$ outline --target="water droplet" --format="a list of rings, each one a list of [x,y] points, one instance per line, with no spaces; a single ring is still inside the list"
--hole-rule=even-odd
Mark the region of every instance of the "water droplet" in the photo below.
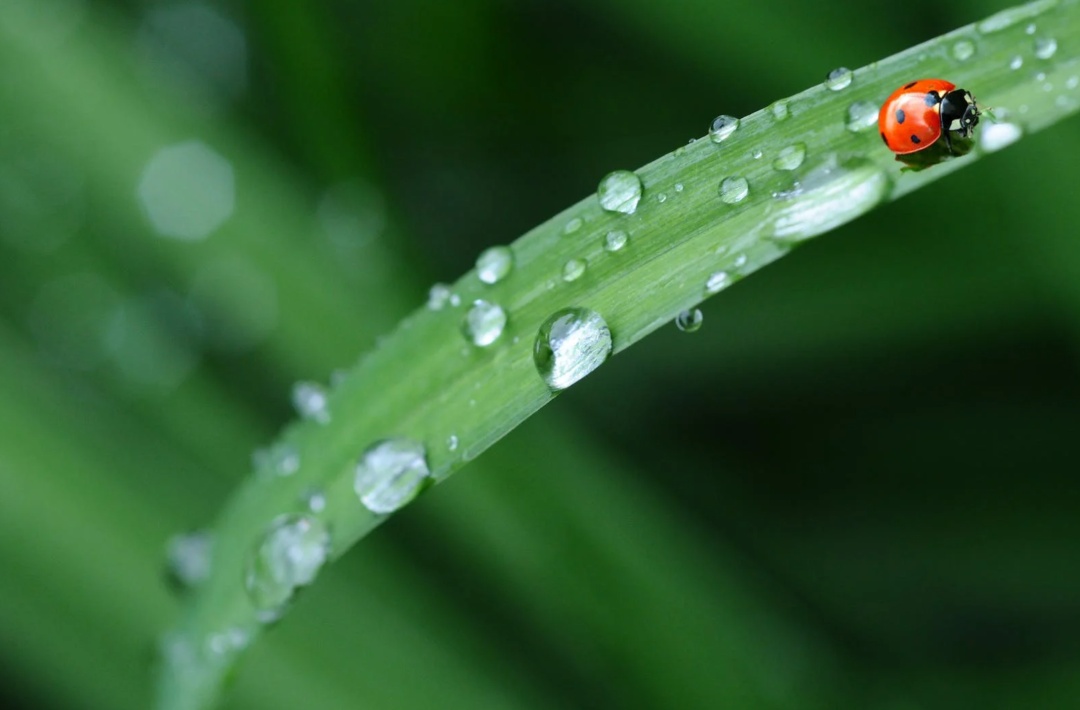
[[[1057,47],[1056,39],[1045,37],[1043,38],[1037,38],[1034,42],[1034,52],[1036,57],[1043,60],[1050,59],[1056,53]]]
[[[719,194],[722,201],[728,204],[735,204],[745,199],[748,194],[748,181],[743,177],[729,177],[721,181],[719,188]]]
[[[298,587],[310,584],[326,561],[330,550],[330,535],[324,523],[317,518],[305,515],[284,515],[275,519],[249,557],[245,574],[245,587],[251,602],[258,612],[260,621],[269,622],[279,618]]]
[[[689,310],[685,310],[679,313],[675,320],[676,327],[681,331],[691,333],[695,332],[701,328],[703,321],[703,314],[700,309],[696,308]]]
[[[628,240],[628,236],[626,232],[621,230],[614,230],[607,233],[605,237],[604,248],[609,252],[616,252],[624,248]]]
[[[838,91],[846,88],[852,83],[853,75],[853,71],[845,67],[841,67],[831,71],[827,76],[824,86],[833,91]]]
[[[1010,61],[1009,65],[1010,69],[1015,70],[1019,70],[1023,65],[1023,59],[1020,55],[1015,55]]]
[[[479,256],[476,262],[476,268],[478,276],[481,282],[490,285],[496,284],[509,274],[513,266],[513,254],[508,246],[494,246],[483,251]]]
[[[1037,27],[1033,22],[1025,27],[1025,33],[1029,35],[1033,35],[1037,31]]]
[[[583,219],[576,217],[569,220],[564,227],[563,231],[564,235],[569,235],[578,231],[583,225]]]
[[[679,183],[675,183],[674,188],[675,192],[679,193],[683,192],[684,188],[684,186],[680,181]]]
[[[790,115],[787,103],[783,101],[779,101],[771,105],[771,111],[775,120],[780,121],[786,120]]]
[[[667,197],[666,193],[659,193],[656,197],[656,201],[661,204],[667,201]]]
[[[989,125],[982,131],[980,145],[987,152],[995,152],[1017,141],[1022,135],[1022,129],[1016,124],[1002,122],[1004,123],[993,123]]]
[[[300,381],[293,386],[292,397],[293,403],[298,413],[302,418],[314,420],[321,424],[327,424],[330,420],[330,416],[327,393],[324,387],[314,382]]]
[[[774,169],[784,171],[791,171],[796,169],[801,166],[805,158],[806,152],[806,145],[800,142],[787,146],[780,150],[777,157],[773,163]]]
[[[354,483],[354,488],[363,505],[369,510],[378,514],[388,514],[398,510],[413,499],[430,475],[425,448],[422,444],[405,438],[396,438],[378,442],[366,450],[357,465]]]
[[[746,265],[748,261],[748,256],[744,253],[742,253],[736,257],[736,258],[733,262],[733,266],[737,269],[739,269]]]
[[[1070,90],[1074,90],[1080,87],[1080,76],[1074,75],[1066,80],[1065,84],[1066,88]]]
[[[890,180],[884,171],[872,161],[860,158],[852,158],[840,163],[834,156],[806,175],[798,189],[777,197],[776,208],[766,218],[773,238],[786,242],[795,242],[813,237],[849,221],[871,209],[885,199],[891,187]]]
[[[642,195],[642,182],[635,173],[624,170],[618,170],[610,173],[601,180],[598,189],[598,196],[601,207],[606,211],[627,214],[634,214]]]
[[[568,388],[599,367],[610,355],[612,348],[612,337],[606,322],[597,312],[584,308],[567,308],[552,314],[540,327],[534,346],[534,362],[543,381],[553,390],[558,391]]]
[[[213,541],[213,537],[208,531],[195,531],[173,536],[168,542],[166,557],[168,578],[179,589],[192,589],[210,577]]]
[[[221,226],[233,213],[235,206],[235,180],[232,166],[225,158],[200,141],[193,140],[161,148],[148,162],[139,181],[137,194],[147,217],[160,235],[188,241],[204,239]]]
[[[428,309],[435,311],[442,310],[450,301],[452,294],[451,288],[447,285],[442,283],[437,283],[430,287],[427,304]]]
[[[507,315],[503,308],[497,304],[482,300],[476,300],[466,314],[462,324],[462,331],[466,338],[475,345],[482,347],[488,346],[495,342],[501,335],[507,323]]]
[[[975,47],[974,43],[968,40],[959,40],[952,46],[952,55],[955,60],[963,62],[971,58],[975,53]]]
[[[578,279],[585,273],[587,264],[584,259],[574,259],[567,260],[562,271],[562,279],[567,282],[572,282]]]
[[[721,143],[736,131],[740,122],[738,118],[727,115],[720,115],[711,122],[709,129],[709,135],[711,140],[715,143]]]
[[[711,295],[717,293],[727,287],[731,282],[729,275],[726,271],[719,271],[712,274],[706,282],[706,293]]]
[[[459,446],[459,440],[458,436],[452,434],[448,437],[447,442],[447,448],[451,453],[457,450]]]
[[[876,103],[864,100],[859,100],[850,105],[848,109],[846,127],[849,132],[862,132],[877,126],[878,121],[879,107]]]
[[[253,453],[252,460],[254,466],[259,472],[272,476],[287,477],[299,471],[300,457],[295,445],[287,442],[279,442],[268,448],[258,449]]]
[[[244,650],[249,644],[251,640],[251,635],[241,627],[233,627],[225,631],[211,634],[207,637],[206,649],[210,655],[222,659],[233,656]]]
[[[756,149],[751,153],[752,158],[756,160],[762,158],[763,154],[762,150]]]
[[[301,494],[301,499],[304,505],[313,513],[319,513],[325,510],[327,502],[325,493],[317,487],[310,487]]]

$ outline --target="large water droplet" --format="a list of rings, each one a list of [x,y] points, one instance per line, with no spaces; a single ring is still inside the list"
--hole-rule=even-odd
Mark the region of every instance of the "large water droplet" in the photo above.
[[[846,127],[848,131],[855,132],[862,132],[876,126],[878,122],[879,107],[876,103],[864,100],[859,100],[850,105],[848,109]]]
[[[709,129],[709,135],[711,140],[716,143],[721,143],[736,131],[740,122],[738,118],[727,115],[720,115],[711,122]]]
[[[480,347],[485,347],[494,343],[502,334],[507,322],[507,315],[503,308],[497,304],[483,300],[476,300],[466,314],[462,324],[462,332],[469,341]]]
[[[357,465],[354,483],[354,488],[363,505],[369,510],[378,514],[389,514],[401,508],[415,497],[430,474],[426,456],[426,448],[421,444],[406,438],[396,438],[378,442],[366,450]]]
[[[312,582],[327,559],[330,549],[330,535],[324,523],[315,517],[303,515],[284,515],[275,519],[250,555],[245,574],[245,587],[251,602],[258,612],[260,621],[268,622],[279,618],[296,589]]]
[[[742,201],[748,195],[749,187],[746,178],[739,176],[726,178],[720,183],[719,190],[719,194],[722,201],[728,204],[735,204]]]
[[[852,82],[853,76],[853,72],[849,69],[845,67],[841,67],[831,71],[827,76],[824,86],[833,91],[839,91],[849,86]]]
[[[695,332],[700,329],[703,323],[703,312],[699,309],[695,308],[682,311],[677,316],[675,320],[676,327],[681,331],[690,333]]]
[[[328,394],[323,386],[313,382],[300,381],[294,385],[292,395],[293,403],[299,415],[305,419],[310,419],[322,424],[328,423],[330,419],[330,413],[328,407]]]
[[[725,271],[719,271],[712,274],[706,282],[706,292],[711,295],[716,293],[724,289],[732,282],[729,274]]]
[[[774,209],[767,217],[768,225],[772,230],[771,237],[783,241],[798,241],[815,236],[847,222],[877,205],[888,195],[891,184],[886,174],[872,161],[859,158],[852,158],[842,163],[833,158],[806,175],[798,189],[778,196]]]
[[[513,264],[513,257],[510,248],[506,246],[494,246],[483,251],[479,256],[476,262],[476,268],[479,279],[486,284],[492,285],[502,280],[511,271]]]
[[[622,230],[614,230],[607,233],[605,237],[604,248],[609,252],[616,252],[624,248],[628,240],[628,236],[626,232]]]
[[[961,62],[970,59],[975,53],[975,47],[974,43],[968,40],[958,40],[952,47],[952,55],[954,59]]]
[[[785,147],[781,149],[773,163],[774,169],[784,171],[791,171],[796,169],[801,166],[805,158],[806,152],[806,144],[799,142]]]
[[[630,171],[618,170],[610,173],[601,180],[598,189],[598,196],[601,207],[606,211],[627,214],[634,214],[642,195],[642,183],[636,174]]]
[[[597,312],[584,308],[568,308],[556,312],[541,325],[534,346],[534,360],[540,376],[551,389],[557,391],[566,389],[599,367],[612,352],[612,337],[606,322]]]
[[[1056,53],[1057,47],[1057,43],[1055,39],[1047,37],[1037,38],[1034,42],[1034,53],[1036,57],[1043,60],[1050,59]]]
[[[170,581],[179,589],[190,589],[199,585],[210,576],[213,541],[213,537],[208,531],[195,531],[174,536],[167,542],[167,571]]]
[[[563,267],[562,276],[563,280],[567,282],[573,282],[582,276],[586,272],[587,265],[585,260],[575,258],[567,261]]]
[[[1001,123],[993,123],[985,127],[982,132],[980,144],[983,149],[988,152],[995,152],[1015,142],[1022,137],[1022,129],[1016,124],[1003,122]]]

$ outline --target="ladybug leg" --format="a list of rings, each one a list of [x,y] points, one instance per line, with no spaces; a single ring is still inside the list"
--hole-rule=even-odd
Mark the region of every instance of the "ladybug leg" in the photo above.
[[[950,155],[956,155],[953,149],[951,142],[950,131],[944,129],[943,135],[945,143]]]

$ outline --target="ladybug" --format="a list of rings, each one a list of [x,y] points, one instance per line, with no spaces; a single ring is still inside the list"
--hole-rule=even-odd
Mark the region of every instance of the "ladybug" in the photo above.
[[[950,133],[954,132],[961,138],[970,138],[979,120],[980,112],[972,94],[963,89],[958,89],[953,83],[940,79],[921,79],[903,85],[891,94],[881,107],[879,114],[879,130],[885,145],[896,154],[903,155],[925,150],[943,137],[949,153],[954,154]]]

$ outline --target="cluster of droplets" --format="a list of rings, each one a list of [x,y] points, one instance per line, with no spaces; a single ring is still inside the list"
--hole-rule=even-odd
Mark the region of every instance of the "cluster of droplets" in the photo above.
[[[289,514],[277,517],[264,532],[249,556],[244,576],[244,585],[259,620],[265,623],[273,621],[280,617],[298,589],[311,583],[328,558],[330,550],[330,535],[325,523],[315,516],[300,514]]]

